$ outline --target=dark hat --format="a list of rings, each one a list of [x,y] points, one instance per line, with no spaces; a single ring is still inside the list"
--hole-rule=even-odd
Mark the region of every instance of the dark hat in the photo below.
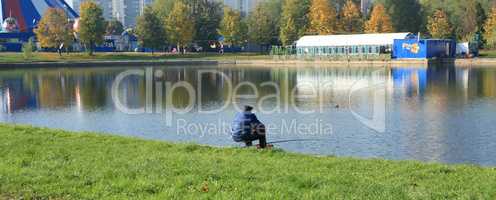
[[[254,108],[252,106],[246,105],[244,107],[244,111],[247,111],[248,112],[253,110]]]

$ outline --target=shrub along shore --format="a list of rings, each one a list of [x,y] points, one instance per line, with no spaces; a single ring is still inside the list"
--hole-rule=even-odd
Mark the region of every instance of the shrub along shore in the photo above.
[[[58,130],[16,125],[0,124],[0,199],[184,199],[212,198],[227,199],[399,199],[496,199],[496,169],[473,166],[433,164],[427,164],[411,161],[366,160],[349,158],[321,157],[289,153],[278,150],[264,150],[233,148],[218,148],[189,144],[180,144],[90,133],[76,133]]]
[[[192,53],[182,54],[160,53],[153,53],[155,54],[147,53],[121,52],[97,53],[91,56],[86,53],[77,53],[63,54],[60,56],[56,53],[39,52],[33,53],[30,58],[26,59],[22,53],[0,53],[0,63],[19,63],[42,62],[60,62],[83,61],[124,61],[128,60],[133,61],[148,61],[152,60],[158,61],[163,60],[186,59],[218,60],[248,59],[271,59],[272,56],[253,53],[227,53],[223,55],[216,53]]]
[[[384,55],[378,57],[368,58],[355,57],[345,58],[315,58],[297,59],[292,56],[275,56],[252,53],[231,53],[222,55],[215,53],[205,53],[173,54],[155,53],[157,54],[143,53],[98,53],[92,56],[82,53],[72,53],[68,55],[64,54],[61,58],[58,54],[52,53],[35,53],[31,59],[24,59],[21,53],[0,53],[0,69],[40,68],[55,67],[114,67],[163,66],[216,65],[235,66],[233,65],[264,67],[279,67],[308,66],[318,66],[347,67],[351,66],[364,67],[368,66],[377,67],[425,67],[431,65],[453,65],[466,67],[469,66],[496,66],[496,53],[490,52],[484,52],[483,57],[472,59],[457,59],[453,60],[419,59],[393,60]]]
[[[156,61],[179,60],[199,60],[222,61],[285,61],[283,60],[292,61],[337,61],[335,62],[344,61],[380,61],[389,62],[393,61],[388,54],[381,54],[380,56],[370,57],[329,57],[317,58],[295,59],[294,56],[277,56],[255,53],[227,53],[223,55],[216,53],[191,53],[183,54],[157,53],[153,54],[149,53],[119,52],[111,53],[96,53],[92,56],[90,56],[86,53],[76,53],[64,54],[60,56],[56,53],[37,52],[39,53],[33,53],[31,58],[27,59],[20,53],[0,53],[0,63],[3,64],[25,63],[50,62],[54,63],[59,62],[76,62],[99,61],[146,61],[151,62]],[[482,51],[480,58],[487,59],[496,59],[496,50],[494,51]],[[410,61],[420,61],[415,59],[410,59]]]

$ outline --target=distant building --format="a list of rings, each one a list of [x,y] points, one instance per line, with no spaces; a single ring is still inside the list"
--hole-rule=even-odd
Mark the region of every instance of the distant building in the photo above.
[[[364,34],[342,35],[325,35],[305,36],[301,38],[296,42],[297,54],[299,56],[308,56],[312,57],[317,56],[346,56],[369,55],[378,55],[382,53],[390,52],[393,46],[395,39],[415,39],[416,35],[409,33],[383,33],[379,34]]]
[[[144,12],[145,7],[153,3],[154,0],[139,0],[140,14],[141,16]]]
[[[363,15],[363,16],[367,16],[369,12],[372,5],[372,0],[361,0],[361,4],[360,5],[361,11]]]
[[[257,4],[265,0],[216,0],[221,2],[225,3],[223,4],[241,12],[241,14],[245,16],[249,14],[252,10],[256,8]]]
[[[96,3],[103,9],[103,15],[106,20],[111,20],[109,19],[115,18],[123,23],[124,27],[131,27],[135,26],[136,22],[136,17],[142,14],[145,7],[153,2],[153,0],[92,0]],[[85,1],[90,1],[88,0],[69,0],[68,3],[72,7],[79,13],[79,8],[81,3]]]
[[[107,20],[112,18],[112,0],[91,0],[93,1],[101,7],[103,11],[103,15],[106,20],[107,18]],[[89,1],[90,0],[69,0],[68,3],[77,13],[80,13],[80,6],[82,2]]]
[[[145,6],[151,3],[151,0],[114,0],[112,1],[113,7],[113,17],[117,19],[122,22],[125,27],[132,27],[136,25],[136,18],[141,15],[143,11]]]

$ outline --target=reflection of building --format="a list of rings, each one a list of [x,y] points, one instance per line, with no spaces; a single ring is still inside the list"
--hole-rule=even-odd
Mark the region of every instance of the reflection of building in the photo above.
[[[296,94],[301,95],[310,95],[314,96],[313,101],[323,103],[335,102],[344,105],[351,103],[355,103],[361,100],[370,100],[371,96],[367,95],[382,91],[374,87],[380,85],[384,85],[380,87],[385,87],[389,77],[387,73],[383,70],[373,70],[369,68],[356,68],[352,69],[334,68],[327,68],[329,69],[309,70],[298,70],[296,77]],[[355,98],[356,101],[350,102],[349,99],[350,95],[365,95],[360,98]]]
[[[374,71],[367,68],[357,68],[352,70],[348,69],[336,68],[331,68],[327,69],[320,69],[319,71],[311,70],[302,70],[297,72],[297,84],[303,83],[312,85],[316,88],[319,87],[323,89],[325,86],[329,86],[334,90],[348,90],[355,84],[359,81],[364,80],[368,80],[374,75]],[[385,81],[385,74],[377,74],[376,78],[380,77],[381,81]]]
[[[482,95],[486,97],[496,97],[496,71],[494,70],[485,70],[482,77]]]
[[[37,97],[37,93],[24,89],[25,87],[24,83],[22,79],[10,79],[3,82],[6,86],[0,94],[0,103],[2,108],[2,112],[10,113],[18,110],[22,110],[32,108],[37,108],[39,103],[39,99]]]
[[[8,91],[9,90],[5,89],[6,90],[0,89],[0,116],[2,113],[6,113],[10,112],[8,110],[8,98],[7,100],[8,96]]]
[[[391,71],[394,87],[403,90],[407,95],[412,96],[418,94],[424,94],[427,86],[427,68],[392,68]]]

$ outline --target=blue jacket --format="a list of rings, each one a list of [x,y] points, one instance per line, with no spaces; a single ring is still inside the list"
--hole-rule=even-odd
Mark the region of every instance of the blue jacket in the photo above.
[[[254,127],[262,123],[257,119],[257,118],[255,114],[251,112],[242,112],[237,114],[232,124],[232,131],[231,133],[234,141],[239,142],[243,141],[241,140],[242,136],[247,134],[251,134],[252,130],[252,127]]]

